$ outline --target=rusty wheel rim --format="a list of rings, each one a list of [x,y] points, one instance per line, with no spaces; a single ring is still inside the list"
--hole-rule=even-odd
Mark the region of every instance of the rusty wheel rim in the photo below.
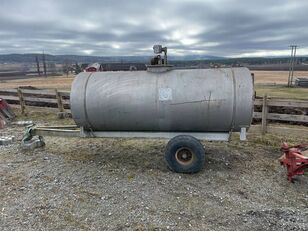
[[[175,152],[175,157],[178,163],[180,163],[182,165],[188,165],[192,163],[194,158],[194,153],[191,149],[184,147],[179,149],[178,149],[176,153]]]

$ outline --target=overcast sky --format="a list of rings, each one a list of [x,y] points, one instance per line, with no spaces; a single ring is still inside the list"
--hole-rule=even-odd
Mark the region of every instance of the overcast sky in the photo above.
[[[258,56],[289,55],[288,45],[297,43],[300,47],[298,51],[299,55],[308,55],[308,0],[255,0],[251,1],[237,0],[91,0],[84,1],[72,0],[0,0],[0,53],[30,53],[44,51],[51,54],[74,54],[107,56],[112,55],[152,55],[152,44],[160,44],[168,46],[170,55],[199,54],[236,57],[241,56]]]

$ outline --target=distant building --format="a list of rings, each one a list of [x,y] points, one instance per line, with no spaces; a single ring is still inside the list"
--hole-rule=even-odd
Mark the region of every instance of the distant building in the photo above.
[[[306,77],[307,78],[300,77],[302,78],[297,78],[295,81],[295,85],[299,87],[303,87],[308,88],[308,78]]]
[[[146,70],[146,65],[142,63],[105,63],[101,65],[103,66],[102,67],[103,71],[135,71]]]
[[[102,65],[98,63],[94,63],[85,68],[85,72],[98,72],[103,70]]]

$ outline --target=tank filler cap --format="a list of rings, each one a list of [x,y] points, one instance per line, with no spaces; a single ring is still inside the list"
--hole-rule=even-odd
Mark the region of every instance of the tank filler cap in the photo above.
[[[163,47],[162,45],[154,45],[153,48],[153,50],[156,55],[151,59],[151,63],[150,65],[146,65],[148,73],[149,72],[160,73],[172,70],[173,65],[168,65],[167,54],[167,47]],[[163,53],[164,53],[164,57],[162,58],[160,54]]]

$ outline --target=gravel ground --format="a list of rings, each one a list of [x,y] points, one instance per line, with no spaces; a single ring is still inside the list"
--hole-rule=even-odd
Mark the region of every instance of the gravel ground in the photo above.
[[[133,139],[90,139],[46,137],[46,147],[30,151],[22,151],[18,141],[12,145],[0,147],[0,230],[203,230],[308,230],[308,175],[298,177],[294,184],[288,183],[285,170],[279,164],[277,160],[281,155],[278,146],[273,145],[282,138],[270,136],[265,138],[254,137],[248,142],[238,142],[236,136],[231,143],[215,142],[204,142],[206,153],[206,166],[199,174],[179,174],[169,171],[162,157],[167,140]],[[23,128],[12,126],[0,131],[0,134],[15,135],[19,141],[23,133]],[[42,124],[42,114],[35,117],[32,112],[33,119]],[[49,123],[64,123],[52,119]]]

